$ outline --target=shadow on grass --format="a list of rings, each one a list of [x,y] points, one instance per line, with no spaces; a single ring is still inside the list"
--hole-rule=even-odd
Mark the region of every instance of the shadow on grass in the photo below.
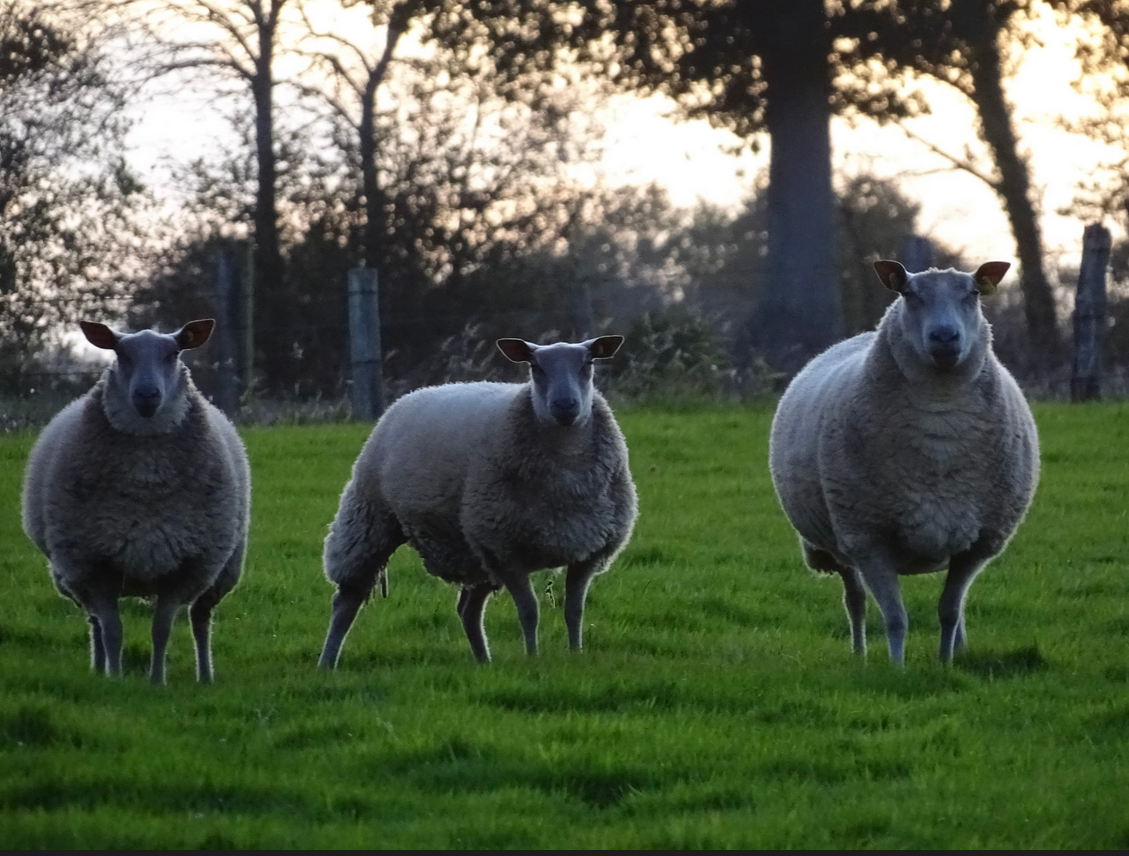
[[[565,794],[595,809],[607,809],[616,806],[631,794],[656,788],[662,784],[650,770],[623,765],[592,766],[579,759],[570,763],[548,763],[541,759],[526,757],[519,753],[510,754],[494,746],[481,744],[461,736],[455,736],[402,752],[382,762],[383,772],[406,777],[424,792],[484,792],[522,787],[548,794]]]
[[[994,679],[1020,677],[1048,670],[1049,664],[1035,645],[1023,648],[1007,652],[991,651],[971,651],[963,653],[954,659],[954,668],[985,678]]]
[[[50,709],[41,706],[23,705],[10,714],[0,715],[0,747],[6,748],[17,747],[45,748],[54,746],[80,748],[91,743],[81,733],[59,723]]]

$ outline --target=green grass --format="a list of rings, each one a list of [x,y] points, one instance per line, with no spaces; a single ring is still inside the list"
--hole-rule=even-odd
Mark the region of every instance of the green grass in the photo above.
[[[968,612],[971,652],[949,670],[937,664],[939,575],[902,581],[911,623],[904,672],[890,668],[876,608],[870,606],[870,662],[851,657],[839,582],[807,572],[766,476],[766,441],[771,408],[623,412],[642,512],[631,547],[590,592],[583,655],[569,655],[559,608],[563,580],[541,573],[535,583],[543,604],[540,657],[524,657],[512,602],[498,596],[486,612],[494,664],[474,665],[454,609],[455,592],[428,575],[407,547],[391,561],[391,599],[371,603],[359,617],[334,675],[315,671],[333,592],[320,573],[320,543],[366,429],[356,425],[247,430],[255,481],[251,548],[244,582],[218,609],[213,648],[218,681],[204,688],[194,683],[190,635],[183,621],[174,629],[167,688],[147,685],[149,607],[124,601],[126,676],[110,681],[89,673],[85,620],[51,586],[44,561],[19,531],[19,484],[32,435],[0,437],[0,751],[0,845],[7,847],[1128,847],[1129,825],[1129,405],[1039,406],[1044,468],[1034,507],[1010,548],[972,587]]]

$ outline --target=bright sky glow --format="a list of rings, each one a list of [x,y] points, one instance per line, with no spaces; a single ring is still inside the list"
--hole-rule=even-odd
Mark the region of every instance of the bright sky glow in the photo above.
[[[1023,149],[1029,153],[1049,264],[1077,262],[1084,223],[1055,213],[1072,200],[1075,185],[1104,156],[1100,146],[1055,127],[1056,115],[1076,116],[1089,106],[1069,85],[1077,77],[1071,35],[1048,18],[1035,23],[1042,44],[1019,58],[1018,71],[1008,85]],[[1014,242],[999,199],[982,181],[966,173],[949,169],[947,163],[895,127],[882,128],[866,121],[853,128],[836,119],[832,131],[836,173],[842,177],[864,172],[899,178],[907,195],[923,204],[919,228],[961,251],[970,262],[991,259],[1015,260]],[[675,124],[662,116],[667,111],[661,98],[642,99],[616,98],[603,120],[608,131],[601,171],[610,183],[642,183],[654,180],[666,185],[675,204],[690,205],[699,197],[721,205],[736,205],[749,195],[754,176],[769,163],[767,137],[760,153],[735,157],[721,150],[732,138],[702,122]],[[195,89],[187,88],[159,96],[136,110],[138,122],[131,139],[138,166],[160,182],[162,158],[185,160],[213,152],[216,142],[230,133],[216,105]],[[936,82],[922,82],[934,114],[914,121],[910,129],[936,146],[962,157],[967,145],[985,168],[991,168],[985,147],[975,138],[975,111],[957,92]]]

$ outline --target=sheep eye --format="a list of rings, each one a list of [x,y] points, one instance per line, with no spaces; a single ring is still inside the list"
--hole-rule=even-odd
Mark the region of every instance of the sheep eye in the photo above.
[[[165,362],[170,365],[176,362],[177,356],[177,352],[172,352],[165,357]]]

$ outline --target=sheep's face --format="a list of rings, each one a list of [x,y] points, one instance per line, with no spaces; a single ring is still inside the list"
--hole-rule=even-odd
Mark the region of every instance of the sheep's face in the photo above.
[[[1006,262],[988,262],[972,275],[951,269],[943,271],[934,269],[909,275],[898,262],[881,261],[875,263],[875,269],[885,284],[902,295],[901,325],[910,346],[923,362],[943,372],[957,369],[973,354],[983,351],[985,321],[981,312],[980,296],[992,294],[1009,266]]]
[[[151,420],[169,402],[183,394],[185,379],[179,356],[182,350],[198,347],[208,340],[214,325],[213,319],[190,322],[175,334],[163,334],[150,330],[129,334],[116,333],[104,325],[91,322],[82,322],[81,326],[88,341],[101,348],[114,350],[116,357],[111,373],[111,382],[122,392],[138,415]]]
[[[497,342],[499,349],[513,362],[529,362],[531,370],[532,403],[537,419],[542,423],[565,427],[583,424],[590,416],[592,404],[594,361],[612,357],[624,341],[622,336],[604,336],[577,344],[562,343],[540,346],[518,339],[502,339]]]

